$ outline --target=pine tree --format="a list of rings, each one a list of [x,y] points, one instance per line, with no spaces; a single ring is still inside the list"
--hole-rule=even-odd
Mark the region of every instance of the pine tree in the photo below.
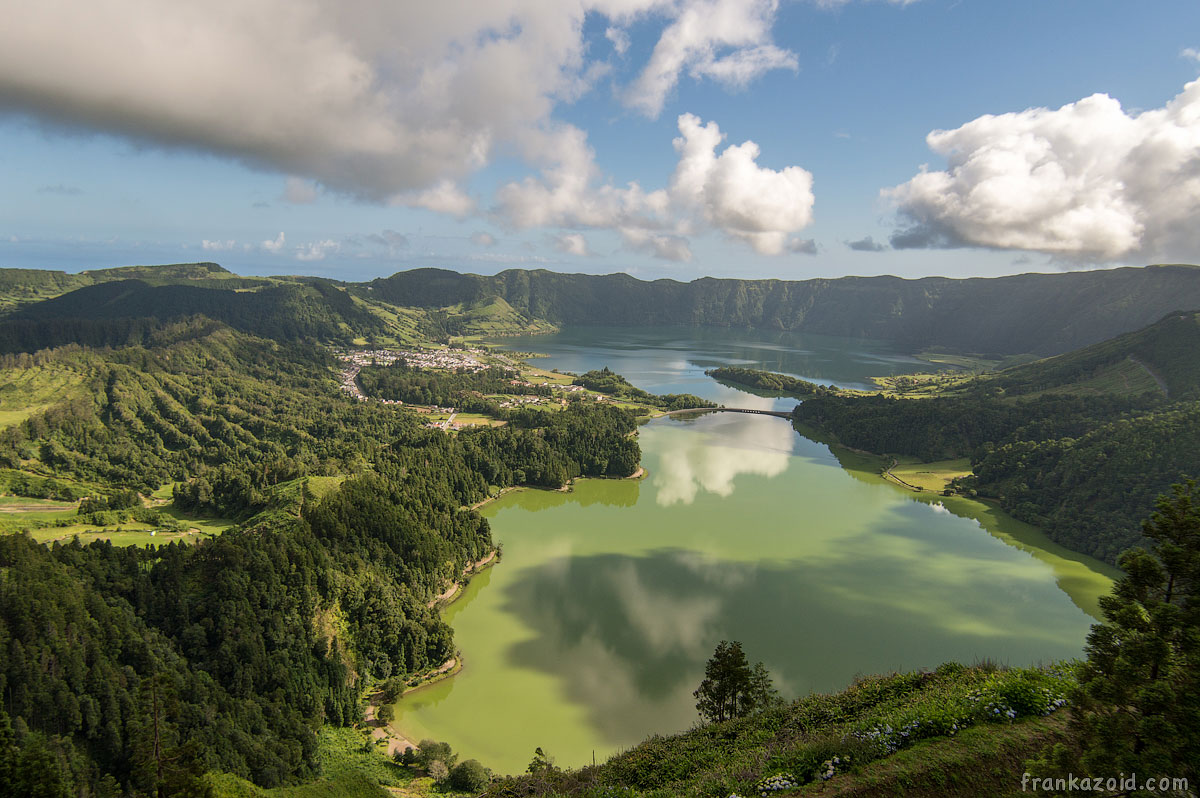
[[[716,647],[713,657],[706,663],[704,679],[692,695],[697,699],[696,708],[707,722],[718,722],[744,716],[758,709],[764,708],[778,701],[778,695],[773,686],[765,666],[760,662],[751,667],[739,641],[723,641]]]
[[[1119,559],[1126,574],[1100,602],[1106,622],[1094,626],[1086,645],[1087,660],[1082,666],[1070,725],[1080,747],[1083,772],[1111,775],[1118,773],[1188,778],[1193,785],[1200,774],[1200,610],[1200,515],[1195,482],[1174,486],[1173,493],[1159,497],[1155,514],[1143,526],[1143,534],[1153,542],[1152,550],[1132,549]],[[1061,749],[1055,757],[1060,768],[1067,764]]]

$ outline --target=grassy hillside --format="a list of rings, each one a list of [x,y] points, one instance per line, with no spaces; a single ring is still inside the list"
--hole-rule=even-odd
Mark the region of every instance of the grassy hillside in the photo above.
[[[1122,394],[1155,393],[1167,398],[1180,399],[1200,397],[1200,311],[1172,312],[1152,325],[1070,353],[1006,369],[981,381],[984,389],[997,387],[1009,395],[1024,395],[1042,392],[1097,393]]]
[[[488,795],[748,796],[783,791],[789,795],[884,795],[953,796],[1019,794],[1024,762],[1048,743],[1065,738],[1065,723],[1054,715],[1074,681],[1070,668],[1002,670],[946,664],[931,672],[864,677],[840,694],[810,696],[745,718],[702,726],[678,735],[653,737],[601,764],[565,772],[553,769],[493,784]],[[552,740],[547,743],[547,753],[553,755]]]
[[[905,280],[892,277],[817,279],[807,281],[704,279],[683,283],[670,280],[643,282],[622,273],[605,276],[510,270],[490,277],[419,268],[350,288],[399,305],[438,308],[486,303],[500,297],[521,314],[558,324],[747,326],[889,340],[914,352],[930,349],[1004,355],[1027,353],[1051,355],[1081,347],[1148,325],[1174,310],[1200,306],[1200,267],[1171,265],[1056,274],[1029,274],[998,278]]]

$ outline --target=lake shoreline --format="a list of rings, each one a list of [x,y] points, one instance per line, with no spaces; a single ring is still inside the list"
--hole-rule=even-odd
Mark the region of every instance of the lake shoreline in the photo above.
[[[995,502],[956,494],[948,496],[912,485],[890,472],[900,464],[896,459],[841,444],[821,435],[817,430],[802,424],[795,426],[797,433],[808,439],[827,446],[845,472],[862,480],[887,485],[925,503],[939,504],[953,514],[976,521],[985,531],[1009,545],[1030,553],[1053,569],[1059,586],[1077,607],[1097,621],[1103,620],[1098,598],[1109,593],[1113,582],[1123,576],[1120,570],[1088,555],[1076,552],[1049,539],[1040,528],[1019,520],[1007,513]]]

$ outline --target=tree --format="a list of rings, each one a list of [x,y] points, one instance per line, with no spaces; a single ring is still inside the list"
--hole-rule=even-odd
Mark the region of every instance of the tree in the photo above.
[[[765,666],[760,662],[751,667],[739,641],[723,641],[716,647],[713,657],[706,663],[704,679],[692,695],[697,698],[696,708],[707,722],[717,722],[747,715],[756,710],[765,708],[779,700]]]
[[[460,792],[478,793],[486,787],[490,781],[491,777],[487,769],[479,761],[472,759],[468,759],[454,766],[449,772],[448,783],[451,788]]]
[[[1080,669],[1079,686],[1073,698],[1071,727],[1079,747],[1078,762],[1085,772],[1107,775],[1130,773],[1188,778],[1193,785],[1200,774],[1200,585],[1200,509],[1194,480],[1157,499],[1157,510],[1143,526],[1143,534],[1153,542],[1150,552],[1139,547],[1123,554],[1119,562],[1126,574],[1100,602],[1106,622],[1093,626],[1086,645],[1087,660]],[[1066,770],[1075,763],[1075,754],[1062,746],[1050,754],[1053,767]]]

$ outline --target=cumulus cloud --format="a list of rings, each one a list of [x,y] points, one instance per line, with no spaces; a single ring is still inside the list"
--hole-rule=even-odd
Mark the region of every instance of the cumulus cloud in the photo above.
[[[473,245],[484,247],[492,247],[497,243],[497,239],[492,234],[482,231],[476,231],[471,235],[470,240]]]
[[[623,55],[628,51],[630,44],[630,39],[626,31],[618,27],[610,26],[605,30],[605,36],[612,45],[614,51],[619,55]]]
[[[338,243],[332,240],[321,240],[323,241],[312,242],[301,246],[296,249],[296,257],[298,260],[308,262],[324,260],[329,254],[337,252],[340,248]]]
[[[579,256],[588,256],[590,252],[587,242],[583,235],[578,233],[564,234],[556,237],[554,243],[556,249],[561,252],[568,254]]]
[[[498,148],[517,148],[530,132],[552,128],[555,106],[587,91],[609,67],[590,54],[583,34],[585,17],[608,23],[608,36],[616,52],[628,51],[627,27],[635,23],[660,26],[660,39],[642,73],[624,96],[636,107],[656,114],[682,74],[738,86],[770,69],[796,67],[795,56],[769,41],[778,0],[496,0],[471,4],[470,14],[449,3],[380,3],[367,0],[174,0],[165,4],[137,0],[93,0],[85,4],[48,0],[27,5],[0,25],[0,110],[28,113],[49,121],[127,136],[141,142],[221,154],[363,199],[410,205],[458,215],[473,213],[475,203],[460,190],[465,179],[489,162]],[[316,186],[290,182],[284,196],[291,202],[311,196]]]
[[[673,141],[680,158],[670,186],[670,194],[677,204],[698,210],[702,217],[731,236],[745,241],[761,254],[780,254],[787,245],[788,233],[802,229],[811,223],[814,201],[811,173],[798,166],[789,166],[777,171],[758,166],[759,147],[751,141],[729,146],[717,156],[716,148],[724,138],[715,122],[703,125],[698,117],[686,113],[677,120],[681,136]]]
[[[631,250],[645,252],[659,259],[680,262],[687,262],[691,260],[692,254],[688,240],[682,236],[658,233],[636,228],[619,228],[624,245]]]
[[[798,254],[817,255],[817,245],[814,239],[806,239],[792,238],[787,245],[787,250],[792,253]]]
[[[934,130],[926,139],[931,150],[947,159],[945,171],[924,169],[908,182],[881,192],[896,204],[902,227],[890,240],[896,248],[973,246],[1040,251],[1054,255],[1099,260],[1194,259],[1200,251],[1200,150],[1200,81],[1193,81],[1162,108],[1128,114],[1115,99],[1100,93],[1056,109],[1036,108],[1014,113],[982,116],[954,130]]]
[[[280,198],[286,202],[294,204],[311,204],[317,199],[317,188],[311,181],[296,177],[289,177],[286,182],[284,191]]]
[[[516,227],[546,226],[616,228],[628,247],[673,260],[687,260],[692,256],[685,236],[711,226],[765,254],[779,254],[790,249],[790,235],[811,224],[814,201],[811,173],[796,165],[774,170],[757,165],[760,150],[752,140],[717,151],[725,137],[715,122],[704,124],[693,114],[678,117],[679,136],[673,142],[679,160],[666,188],[646,192],[636,181],[622,188],[599,182],[600,175],[583,131],[566,125],[532,142],[548,161],[539,180],[532,177],[503,186],[497,193],[496,216]]]
[[[776,69],[798,70],[798,62],[794,53],[775,46],[770,40],[770,33],[778,6],[778,0],[700,0],[683,4],[678,16],[663,32],[646,67],[624,94],[624,100],[630,106],[653,118],[660,114],[668,96],[685,70],[694,78],[710,78],[737,89],[765,72]]]
[[[281,231],[274,240],[265,240],[260,243],[260,248],[265,251],[275,254],[281,253],[286,245],[285,233]]]
[[[208,240],[206,239],[201,242],[202,249],[208,251],[228,251],[236,248],[236,241],[232,240]]]
[[[868,235],[863,238],[858,240],[845,242],[848,247],[852,250],[870,252],[878,252],[885,251],[889,247],[885,244],[875,241],[871,235]]]
[[[1181,57],[1200,62],[1200,49],[1188,47],[1183,49],[1180,54]]]

